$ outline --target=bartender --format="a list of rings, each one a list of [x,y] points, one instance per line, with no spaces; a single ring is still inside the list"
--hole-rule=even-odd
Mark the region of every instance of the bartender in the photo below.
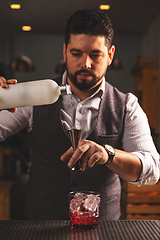
[[[145,114],[139,105],[136,97],[132,93],[124,94],[108,83],[105,74],[114,57],[115,47],[112,43],[113,33],[112,23],[107,14],[97,10],[93,10],[83,9],[75,12],[68,20],[65,31],[65,42],[63,48],[64,61],[66,62],[66,70],[63,75],[55,79],[58,84],[70,84],[73,96],[61,96],[56,103],[48,105],[29,107],[24,107],[0,112],[0,140],[2,141],[26,127],[32,132],[32,163],[27,191],[26,216],[29,219],[68,219],[68,193],[72,190],[92,190],[97,191],[101,194],[100,215],[100,220],[115,220],[120,218],[120,201],[121,189],[120,178],[139,186],[142,184],[155,184],[159,178],[159,155],[155,147],[151,136],[147,118]],[[82,140],[74,153],[67,130],[73,127],[77,129],[83,129]],[[16,80],[12,79],[7,81],[1,77],[0,80],[1,87],[6,88],[9,84],[16,84]],[[79,159],[81,163],[82,171],[70,171]]]

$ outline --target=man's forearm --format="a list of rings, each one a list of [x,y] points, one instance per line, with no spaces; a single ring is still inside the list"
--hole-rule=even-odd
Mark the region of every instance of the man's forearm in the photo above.
[[[142,164],[141,163],[140,159],[134,154],[127,152],[119,150],[116,149],[116,154],[113,159],[113,160],[110,164],[106,165],[107,167],[118,175],[124,180],[133,182],[137,180],[139,178],[141,171]]]

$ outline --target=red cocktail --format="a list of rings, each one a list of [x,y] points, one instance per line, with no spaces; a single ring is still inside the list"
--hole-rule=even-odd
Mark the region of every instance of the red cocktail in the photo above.
[[[99,215],[99,209],[100,199],[100,195],[94,192],[86,192],[82,191],[84,192],[71,192],[70,195],[70,206],[69,213],[71,226],[72,226],[77,229],[88,229],[96,227],[97,223],[98,225]]]

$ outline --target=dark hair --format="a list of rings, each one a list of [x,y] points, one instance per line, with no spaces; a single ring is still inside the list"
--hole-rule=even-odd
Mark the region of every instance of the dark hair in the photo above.
[[[74,13],[68,20],[65,31],[65,43],[67,48],[67,45],[70,41],[71,34],[84,34],[96,36],[104,36],[106,40],[106,43],[105,43],[108,48],[111,46],[114,33],[112,26],[112,23],[107,14],[99,10],[95,10],[83,9],[84,10],[79,10]]]

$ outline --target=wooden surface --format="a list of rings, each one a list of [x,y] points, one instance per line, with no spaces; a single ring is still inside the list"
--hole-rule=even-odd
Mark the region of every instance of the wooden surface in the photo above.
[[[10,218],[10,188],[13,184],[13,182],[11,181],[0,181],[0,220],[9,220]]]
[[[158,59],[154,57],[141,57],[137,63],[137,70],[134,75],[134,92],[136,96],[137,96],[142,107],[144,111],[147,115],[149,121],[150,127],[154,128],[156,133],[159,133],[158,122],[158,104],[159,86],[158,88],[159,82],[159,78],[158,73],[159,75],[158,66]]]
[[[132,219],[136,220],[140,219],[145,220],[155,219],[160,220],[160,181],[155,185],[143,185],[139,187],[133,184],[128,183],[124,181],[123,180],[122,189],[122,198],[121,203],[122,215],[123,219],[127,219],[128,220]]]

